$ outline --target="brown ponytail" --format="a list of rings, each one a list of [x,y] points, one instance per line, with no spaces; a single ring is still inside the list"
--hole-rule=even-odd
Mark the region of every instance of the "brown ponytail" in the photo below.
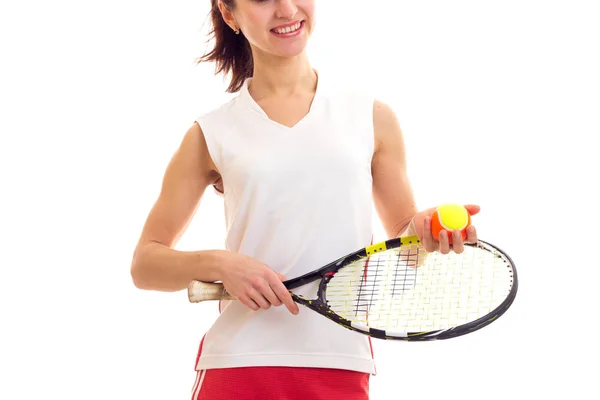
[[[215,70],[215,75],[222,73],[226,75],[231,74],[231,79],[227,92],[232,93],[239,91],[245,80],[253,75],[253,58],[250,45],[248,41],[242,33],[236,34],[224,21],[218,6],[218,0],[211,0],[211,10],[210,15],[212,23],[209,40],[213,38],[215,43],[213,49],[198,59],[198,63],[215,61],[216,65]],[[235,0],[221,0],[227,8],[233,9]]]

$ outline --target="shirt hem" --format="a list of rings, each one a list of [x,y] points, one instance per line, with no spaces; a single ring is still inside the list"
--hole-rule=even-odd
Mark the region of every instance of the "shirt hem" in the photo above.
[[[196,365],[195,371],[211,369],[245,367],[276,366],[320,368],[341,369],[367,373],[372,375],[376,375],[376,370],[374,360],[370,359],[359,359],[352,357],[347,357],[336,355],[328,355],[324,354],[314,355],[282,354],[264,354],[266,355],[224,356],[201,356]]]

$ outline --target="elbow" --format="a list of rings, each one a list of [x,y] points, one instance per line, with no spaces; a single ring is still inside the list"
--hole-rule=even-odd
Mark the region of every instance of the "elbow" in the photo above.
[[[143,261],[139,249],[136,249],[131,263],[130,270],[130,275],[133,283],[136,288],[144,290],[149,290],[150,288],[148,276],[146,269],[144,268]]]
[[[130,272],[131,278],[133,283],[136,288],[144,290],[148,289],[147,281],[145,278],[142,268],[140,268],[139,264],[134,260],[131,265]]]

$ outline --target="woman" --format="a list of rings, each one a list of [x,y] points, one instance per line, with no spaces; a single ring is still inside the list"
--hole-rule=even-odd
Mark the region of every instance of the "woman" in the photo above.
[[[222,281],[227,291],[240,300],[221,303],[221,314],[201,342],[196,365],[198,372],[192,399],[368,399],[368,379],[375,369],[369,338],[333,324],[314,312],[299,310],[281,281],[300,275],[370,243],[372,239],[372,203],[389,237],[418,233],[428,251],[462,252],[464,243],[458,232],[454,232],[452,249],[445,231],[437,242],[430,234],[430,209],[418,212],[406,170],[403,138],[394,112],[386,105],[352,89],[351,83],[340,86],[311,68],[305,49],[315,25],[314,0],[212,0],[212,18],[215,48],[200,61],[215,61],[218,72],[232,73],[228,92],[239,93],[234,99],[199,117],[191,126],[165,172],[161,193],[149,214],[134,255],[131,272],[135,285],[142,289],[168,291],[184,290],[191,280]],[[226,250],[178,251],[173,248],[188,225],[208,185],[223,193],[227,227]],[[469,228],[467,242],[477,241],[474,227]],[[466,206],[472,215],[480,211],[478,206]]]

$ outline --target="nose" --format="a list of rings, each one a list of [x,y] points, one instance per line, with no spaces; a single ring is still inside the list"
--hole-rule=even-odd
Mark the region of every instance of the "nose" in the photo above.
[[[281,18],[290,19],[294,17],[298,10],[294,0],[277,0],[277,6],[276,17]]]

